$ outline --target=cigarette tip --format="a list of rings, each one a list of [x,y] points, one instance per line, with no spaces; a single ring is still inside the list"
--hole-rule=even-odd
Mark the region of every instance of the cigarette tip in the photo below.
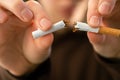
[[[35,31],[33,31],[32,34],[33,39],[36,39],[41,36],[37,34],[39,34],[39,31],[37,30]]]

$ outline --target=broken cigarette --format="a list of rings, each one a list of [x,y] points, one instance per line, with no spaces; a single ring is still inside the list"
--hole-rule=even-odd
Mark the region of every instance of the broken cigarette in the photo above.
[[[88,25],[88,24],[80,22],[77,22],[75,26],[75,29],[82,31],[85,31],[97,33],[110,35],[118,37],[120,37],[120,30],[118,29],[111,28],[109,27],[105,27],[93,28]]]
[[[65,23],[62,19],[62,21],[60,21],[54,24],[51,29],[47,31],[43,31],[39,29],[35,31],[32,32],[32,35],[34,39],[36,39],[40,37],[48,34],[59,30],[65,28]]]
[[[120,37],[120,30],[118,29],[117,29],[106,27],[93,28],[87,24],[82,22],[77,22],[77,23],[73,25],[75,25],[74,29],[75,27],[74,32],[76,30],[85,31],[97,33],[110,35],[118,37]],[[39,29],[35,31],[32,32],[32,35],[34,39],[36,39],[40,37],[48,34],[59,30],[65,28],[68,24],[69,23],[65,23],[67,22],[62,20],[58,22],[53,25],[51,29],[47,31],[43,31]]]

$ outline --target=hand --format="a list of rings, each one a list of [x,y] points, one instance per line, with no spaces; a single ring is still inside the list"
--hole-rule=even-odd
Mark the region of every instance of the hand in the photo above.
[[[73,0],[56,0],[40,0],[40,1],[46,10],[51,15],[53,23],[54,22],[63,19],[69,19],[71,23],[72,24],[77,21],[81,21],[83,19],[87,9],[87,7],[88,5],[87,19],[88,23],[92,26],[95,27],[99,26],[103,26],[118,27],[120,25],[119,18],[120,17],[119,13],[120,1],[118,0]],[[120,45],[119,43],[120,39],[112,36],[97,34],[92,33],[88,33],[88,37],[94,48],[99,54],[105,57],[112,58],[120,58]],[[103,9],[103,6],[101,6],[102,1],[103,2],[109,2],[108,6],[110,6],[111,7],[107,9],[109,10]],[[91,23],[90,19],[93,15],[93,19],[94,18],[98,20],[93,20],[93,23]],[[90,3],[87,5],[88,1]],[[55,6],[57,7],[54,7]]]
[[[70,21],[71,26],[73,23],[74,25],[74,22],[78,21],[82,21],[86,13],[87,8],[87,4],[88,0],[39,0],[39,1],[43,6],[45,10],[46,10],[50,17],[52,21],[52,22],[56,22],[60,20],[65,20],[63,19]]]
[[[120,0],[89,0],[88,6],[88,10],[87,19],[89,24],[94,27],[101,26],[106,26],[118,28],[120,27],[120,13],[119,15],[120,11]],[[114,37],[109,35],[108,37],[108,35],[96,34],[92,33],[88,33],[88,35],[89,39],[93,46],[96,51],[102,56],[109,58],[120,58],[120,38]]]
[[[21,0],[0,0],[0,39],[0,66],[7,70],[14,75],[19,76],[31,71],[37,67],[37,65],[41,63],[49,57],[50,53],[50,46],[52,43],[53,39],[53,35],[51,34],[45,36],[35,40],[33,39],[31,34],[34,29],[40,28],[40,29],[45,31],[49,29],[52,24],[48,18],[47,14],[46,13],[42,8],[40,4],[34,1],[30,1],[26,2],[26,3]]]

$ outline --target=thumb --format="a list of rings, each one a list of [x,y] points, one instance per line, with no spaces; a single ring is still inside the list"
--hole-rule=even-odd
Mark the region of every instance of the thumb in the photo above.
[[[108,15],[113,11],[113,7],[114,8],[117,1],[118,0],[100,0],[99,3],[98,8],[98,12],[102,15]]]
[[[88,5],[87,21],[92,27],[96,27],[104,25],[103,21],[102,20],[102,16],[107,15],[109,15],[112,10],[113,9],[116,2],[116,0],[89,0]],[[93,45],[98,44],[102,43],[100,42],[104,43],[105,39],[105,35],[92,33],[88,33],[88,37],[90,41]]]
[[[27,4],[32,11],[34,15],[34,24],[36,24],[32,26],[34,27],[31,27],[27,30],[26,31],[24,39],[24,44],[23,42],[24,46],[23,44],[24,51],[24,55],[28,61],[34,64],[39,64],[41,63],[48,58],[50,54],[49,55],[50,51],[50,47],[53,41],[53,35],[51,34],[49,34],[45,36],[41,37],[37,39],[33,39],[32,35],[31,34],[33,30],[33,29],[38,28],[45,31],[49,29],[50,28],[52,24],[47,17],[46,13],[38,2],[33,1],[29,1],[28,3],[27,1]],[[46,20],[42,20],[42,19],[47,19],[47,22]],[[40,24],[43,23],[43,25]],[[41,23],[41,19],[42,21]]]
[[[100,0],[89,0],[88,5],[87,19],[88,24],[92,26],[92,27],[96,27],[100,26],[102,22],[102,18],[100,14],[98,12],[98,7],[97,9],[99,1]],[[96,34],[94,33],[88,32],[88,36],[89,40],[93,45],[98,44],[99,44],[104,40],[104,36],[100,34]]]

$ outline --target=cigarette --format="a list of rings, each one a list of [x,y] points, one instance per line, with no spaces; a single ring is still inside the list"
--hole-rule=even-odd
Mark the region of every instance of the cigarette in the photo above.
[[[75,26],[75,29],[82,31],[86,31],[90,32],[103,34],[107,35],[111,35],[116,37],[120,37],[120,30],[118,29],[111,28],[109,27],[105,27],[93,28],[87,24],[86,23],[78,22],[77,22]]]
[[[40,37],[48,34],[59,30],[65,28],[65,22],[62,20],[54,24],[53,25],[51,29],[47,31],[43,31],[39,29],[35,31],[32,32],[32,35],[34,39],[36,39]]]

